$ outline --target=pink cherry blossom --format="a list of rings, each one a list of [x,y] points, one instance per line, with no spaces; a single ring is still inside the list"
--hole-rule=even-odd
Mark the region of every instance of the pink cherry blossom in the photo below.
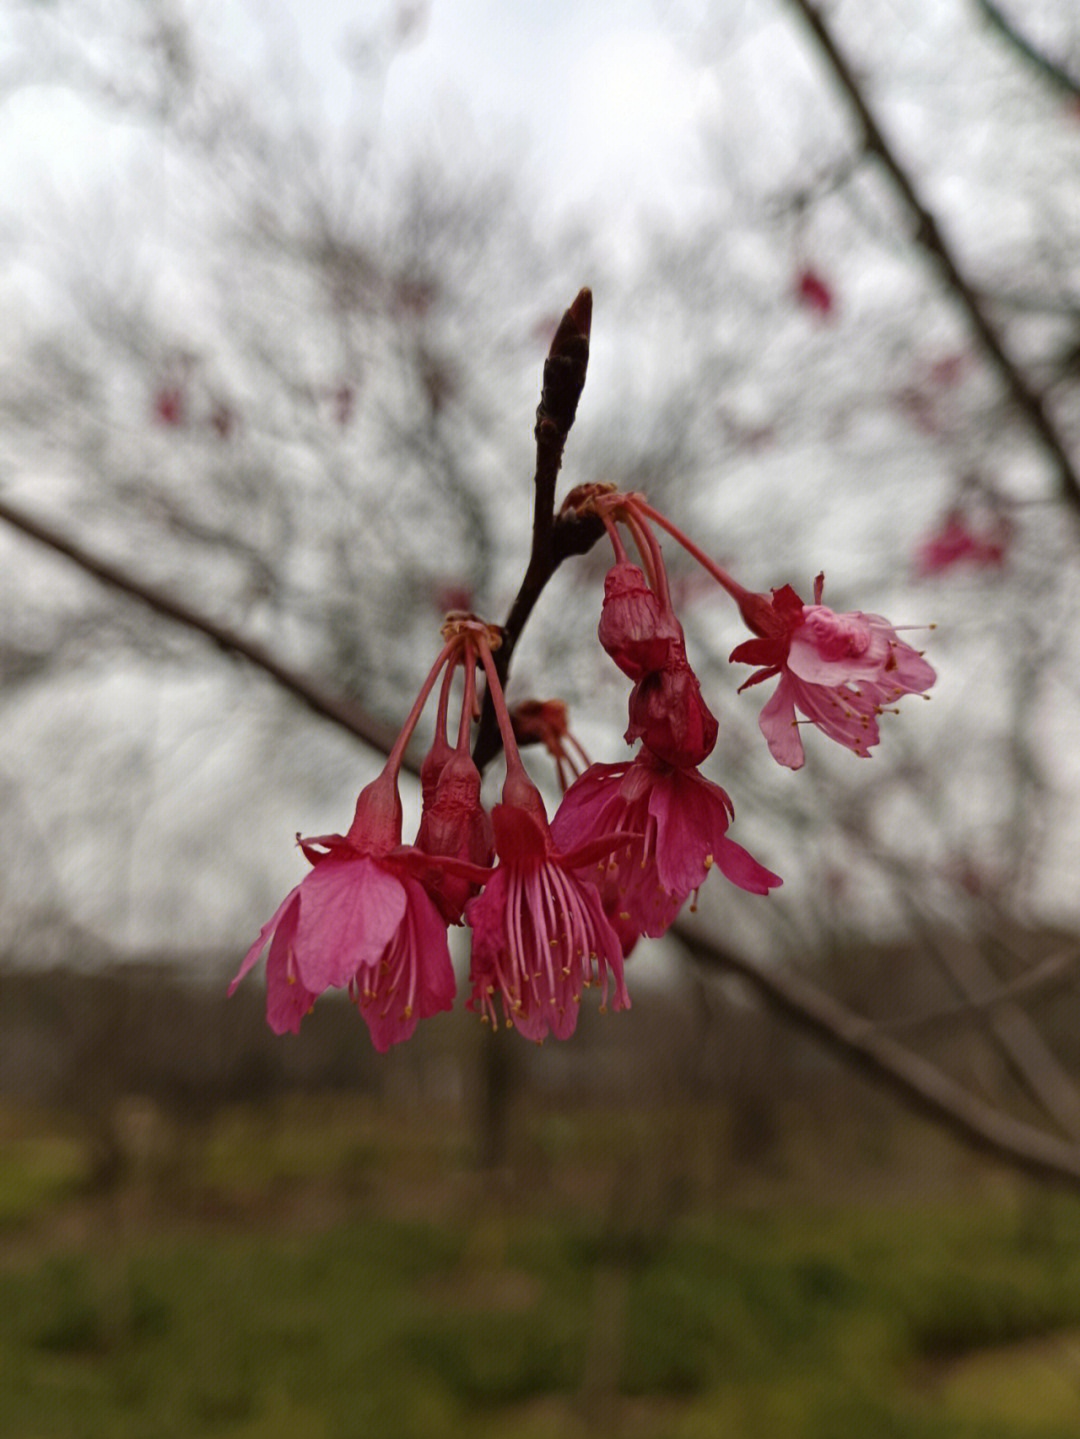
[[[562,1040],[575,1030],[582,990],[598,982],[604,1004],[611,986],[615,1010],[630,1007],[623,977],[623,958],[618,936],[605,915],[597,888],[574,872],[619,841],[618,835],[568,855],[560,852],[552,842],[538,792],[534,800],[526,804],[500,803],[492,811],[499,862],[483,893],[469,902],[465,917],[473,929],[471,1009],[496,1023],[495,998],[500,994],[505,1017],[525,1036],[539,1042],[550,1032]]]
[[[296,1032],[318,995],[330,988],[347,989],[367,1022],[375,1048],[382,1052],[413,1033],[419,1020],[452,1006],[456,985],[446,938],[446,926],[418,877],[434,861],[400,845],[401,811],[394,780],[385,772],[359,795],[355,819],[347,836],[331,835],[299,841],[313,869],[288,895],[258,935],[230,986],[230,995],[270,944],[267,965],[267,1021],[276,1033]]]
[[[966,564],[978,568],[1001,567],[1005,562],[1011,534],[1011,525],[1006,517],[1001,517],[993,527],[981,536],[970,526],[961,511],[950,511],[939,526],[916,550],[915,559],[916,574],[924,577],[945,572]]]
[[[668,930],[686,899],[701,886],[714,864],[734,885],[760,895],[783,882],[726,835],[735,810],[727,793],[690,766],[668,766],[644,748],[634,760],[613,764],[595,764],[568,790],[552,822],[552,839],[563,849],[581,846],[612,832],[630,832],[630,838],[589,870],[598,883],[603,904],[627,950],[640,934],[656,937]]]
[[[807,308],[825,316],[831,315],[835,305],[835,296],[830,286],[818,272],[806,266],[796,275],[795,292],[800,302]]]
[[[795,710],[830,737],[864,758],[880,738],[876,717],[905,694],[926,692],[936,680],[935,672],[918,651],[900,640],[894,627],[882,616],[857,612],[838,614],[820,603],[824,578],[819,575],[815,583],[815,604],[805,606],[790,585],[773,591],[772,600],[745,592],[739,600],[743,616],[758,636],[733,650],[731,660],[761,666],[740,689],[779,676],[780,684],[762,711],[759,722],[775,760],[795,770],[805,762]]]

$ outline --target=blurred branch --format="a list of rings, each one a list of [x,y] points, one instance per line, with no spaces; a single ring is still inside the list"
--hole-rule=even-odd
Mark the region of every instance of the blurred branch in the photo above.
[[[985,1013],[999,1005],[1046,990],[1075,983],[1080,957],[1073,948],[1061,948],[1011,981],[999,985],[977,999],[963,999],[922,1014],[913,1014],[878,1022],[878,1027],[887,1031],[921,1029]]]
[[[221,649],[253,664],[316,712],[380,752],[387,753],[394,741],[394,733],[351,701],[335,695],[314,680],[285,664],[264,646],[128,572],[124,568],[98,556],[77,541],[62,534],[50,522],[29,515],[5,499],[0,499],[0,521],[65,557],[102,583],[142,603],[157,613],[202,634]]]
[[[1080,477],[1048,412],[1042,396],[1030,385],[1009,352],[974,288],[964,275],[933,214],[920,201],[911,178],[886,139],[854,73],[839,49],[818,7],[809,0],[789,0],[796,10],[800,12],[863,128],[865,148],[878,157],[916,221],[915,239],[934,257],[943,278],[967,314],[973,328],[1016,403],[1058,471],[1064,500],[1080,514]]]
[[[944,1125],[967,1142],[1040,1177],[1080,1187],[1080,1145],[1068,1143],[983,1102],[951,1076],[833,998],[804,974],[767,965],[722,947],[677,923],[670,931],[696,960],[716,969],[729,969],[744,978],[764,1000],[824,1043],[850,1065],[877,1080],[886,1082],[899,1097]]]
[[[975,4],[989,24],[1020,56],[1056,88],[1072,98],[1080,98],[1080,83],[1075,79],[1060,65],[1053,61],[1037,48],[1023,35],[991,0],[975,0]]]

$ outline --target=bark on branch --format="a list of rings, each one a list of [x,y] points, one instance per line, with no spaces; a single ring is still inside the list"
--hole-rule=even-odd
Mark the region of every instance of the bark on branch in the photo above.
[[[725,949],[679,922],[671,932],[694,958],[709,967],[738,973],[772,1007],[823,1042],[828,1049],[856,1069],[885,1084],[907,1104],[930,1116],[968,1143],[1038,1177],[1080,1188],[1080,1147],[1025,1123],[979,1099],[955,1079],[871,1022],[852,1012],[802,973],[766,965],[746,955]]]

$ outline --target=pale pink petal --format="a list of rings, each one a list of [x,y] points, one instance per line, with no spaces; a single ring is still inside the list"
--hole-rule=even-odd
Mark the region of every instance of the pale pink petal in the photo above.
[[[241,981],[259,959],[269,939],[298,893],[300,886],[298,885],[289,892],[271,918],[262,928],[257,939],[247,953],[236,975],[229,985],[227,993],[230,997],[235,991]]]
[[[836,614],[825,606],[806,606],[803,620],[791,636],[787,665],[793,674],[806,682],[833,686],[856,681],[878,679],[889,661],[890,641],[895,641],[895,630],[881,617],[856,612]]]
[[[771,754],[780,764],[793,769],[802,768],[805,758],[795,719],[793,679],[785,671],[775,692],[763,708],[759,717],[759,726],[767,742]]]
[[[405,915],[406,899],[400,879],[372,858],[341,859],[329,856],[314,868],[300,886],[299,917],[294,945],[299,977],[304,986],[317,994],[329,987],[345,987],[361,968],[376,965]]]
[[[896,685],[903,693],[921,693],[932,687],[936,680],[936,672],[920,653],[909,646],[902,644],[894,645],[894,665],[883,674],[882,683],[887,686]]]
[[[852,750],[861,757],[867,757],[870,748],[879,742],[880,734],[876,719],[879,686],[865,684],[860,691],[846,687],[831,687],[807,684],[791,678],[792,691],[797,708],[818,728],[830,738]]]

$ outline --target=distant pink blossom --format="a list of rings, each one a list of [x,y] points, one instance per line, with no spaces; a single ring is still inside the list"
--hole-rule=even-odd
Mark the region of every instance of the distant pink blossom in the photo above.
[[[187,415],[187,408],[184,390],[178,385],[168,385],[159,389],[154,398],[154,414],[160,424],[171,427],[178,427],[184,425]]]
[[[348,989],[368,1025],[374,1045],[381,1052],[412,1035],[419,1020],[452,1006],[456,986],[446,938],[446,927],[419,877],[432,860],[400,845],[401,811],[395,783],[384,773],[361,793],[349,835],[330,835],[299,841],[313,869],[289,894],[261,930],[231,984],[230,995],[270,944],[267,965],[267,1022],[277,1033],[296,1032],[318,996],[329,988]]]
[[[552,838],[561,848],[571,849],[617,831],[629,832],[629,838],[588,870],[596,882],[605,908],[627,952],[639,935],[660,936],[671,926],[685,900],[700,887],[714,864],[735,886],[762,895],[783,882],[726,835],[735,810],[727,793],[691,767],[668,766],[643,748],[634,760],[613,764],[595,764],[568,790],[552,822]]]
[[[565,854],[553,843],[538,791],[523,804],[503,803],[492,809],[498,864],[482,893],[467,904],[466,918],[473,930],[470,1008],[497,1024],[495,1001],[500,996],[504,1015],[524,1036],[540,1042],[549,1032],[562,1040],[574,1033],[582,991],[596,982],[606,1003],[610,986],[616,1011],[630,1006],[623,976],[623,957],[619,938],[605,915],[597,888],[575,872],[617,844],[621,836],[605,836],[598,842]]]
[[[832,288],[818,272],[808,267],[802,269],[796,277],[795,290],[799,301],[807,308],[815,311],[823,316],[829,316],[835,307],[835,298]]]
[[[795,710],[830,737],[862,757],[880,740],[876,716],[906,693],[924,693],[936,680],[935,672],[918,651],[899,639],[895,628],[882,616],[857,612],[839,614],[820,604],[824,576],[817,576],[814,605],[806,606],[789,585],[773,591],[772,599],[743,592],[740,610],[757,637],[736,647],[730,660],[761,666],[740,689],[777,677],[781,681],[762,711],[759,722],[773,756],[781,764],[797,770],[805,761]]]
[[[981,568],[996,568],[1004,564],[1011,535],[1011,525],[1004,516],[989,530],[981,535],[969,526],[963,513],[951,510],[944,518],[939,528],[920,544],[915,553],[915,572],[924,577],[942,573],[963,565]]]

